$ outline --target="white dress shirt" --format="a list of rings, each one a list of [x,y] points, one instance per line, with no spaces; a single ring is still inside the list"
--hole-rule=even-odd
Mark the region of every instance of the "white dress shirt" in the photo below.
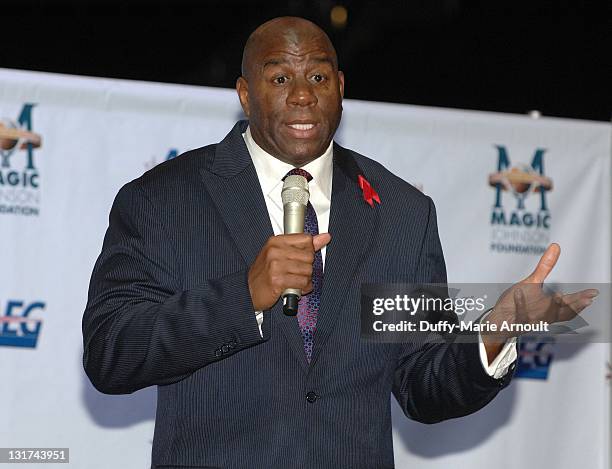
[[[243,136],[253,162],[260,183],[273,230],[275,235],[283,234],[283,207],[281,195],[283,184],[282,179],[290,170],[295,169],[293,165],[283,162],[264,151],[253,139],[249,126]],[[313,179],[309,182],[310,201],[316,213],[320,234],[328,231],[332,189],[333,145],[333,140],[322,156],[302,167],[312,175]],[[509,340],[493,362],[489,366],[485,346],[480,339],[480,357],[484,368],[489,375],[498,379],[506,374],[509,366],[516,360],[516,338]],[[257,311],[256,316],[260,331],[263,320],[263,312]],[[323,266],[325,261],[326,246],[321,249]]]

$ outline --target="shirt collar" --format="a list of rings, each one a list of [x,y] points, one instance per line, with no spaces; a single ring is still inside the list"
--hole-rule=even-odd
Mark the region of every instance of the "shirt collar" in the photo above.
[[[271,194],[279,184],[282,184],[282,178],[295,167],[274,157],[261,148],[254,140],[248,126],[246,131],[243,135],[247,148],[250,154],[258,176],[263,193],[267,195]],[[333,140],[324,153],[319,157],[301,168],[312,174],[313,178],[309,185],[311,191],[318,189],[323,196],[331,202],[332,171],[333,163]]]

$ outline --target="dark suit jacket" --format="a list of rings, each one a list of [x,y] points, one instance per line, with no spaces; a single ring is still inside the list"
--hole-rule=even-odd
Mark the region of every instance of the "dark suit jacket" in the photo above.
[[[488,376],[483,369],[476,344],[439,343],[426,345],[373,343],[360,339],[359,299],[361,282],[446,282],[445,266],[437,231],[433,201],[371,159],[334,145],[333,188],[329,228],[333,238],[327,249],[321,304],[311,365],[307,363],[296,318],[283,316],[280,303],[264,314],[263,339],[259,333],[247,283],[248,268],[273,231],[252,161],[241,136],[248,123],[241,121],[220,144],[194,150],[158,166],[121,189],[114,203],[103,247],[93,273],[83,324],[85,369],[94,386],[103,393],[129,393],[154,384],[159,388],[152,462],[154,467],[272,468],[393,468],[390,398],[392,392],[408,416],[424,423],[471,414],[489,401],[511,380],[509,375],[499,381]],[[360,170],[379,194],[382,204],[371,207],[364,201],[355,176]]]

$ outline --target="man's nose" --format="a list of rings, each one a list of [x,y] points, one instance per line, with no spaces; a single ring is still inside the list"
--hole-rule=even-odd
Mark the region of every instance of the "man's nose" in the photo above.
[[[294,106],[312,106],[317,104],[318,100],[311,84],[306,79],[298,79],[293,81],[293,83],[287,98],[287,104]]]

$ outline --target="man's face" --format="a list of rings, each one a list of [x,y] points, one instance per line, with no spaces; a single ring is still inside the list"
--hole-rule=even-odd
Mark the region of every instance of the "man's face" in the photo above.
[[[301,33],[292,30],[278,35],[268,35],[258,41],[247,63],[247,73],[237,81],[237,89],[243,109],[248,118],[253,138],[264,150],[279,159],[295,166],[302,166],[322,155],[327,148],[340,122],[344,84],[343,74],[337,70],[335,53],[326,37],[316,31]]]

